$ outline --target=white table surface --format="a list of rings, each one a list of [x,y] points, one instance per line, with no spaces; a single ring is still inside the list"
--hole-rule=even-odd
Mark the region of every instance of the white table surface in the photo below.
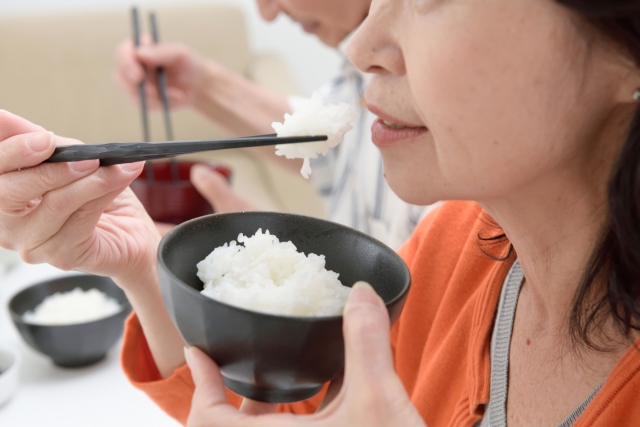
[[[47,358],[28,347],[15,328],[7,312],[7,304],[11,296],[20,290],[41,280],[72,274],[61,271],[49,265],[32,265],[20,264],[7,274],[0,274],[0,344],[19,350],[23,358],[18,389],[12,400],[0,408],[0,427],[122,427],[131,426],[176,427],[180,425],[161,411],[142,393],[129,384],[120,368],[119,361],[120,342],[111,350],[106,359],[95,365],[76,369],[65,369],[57,367]]]

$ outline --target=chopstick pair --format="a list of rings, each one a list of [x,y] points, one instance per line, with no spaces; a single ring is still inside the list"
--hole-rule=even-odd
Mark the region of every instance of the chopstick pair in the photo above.
[[[82,145],[60,146],[55,149],[51,157],[44,162],[48,163],[71,162],[100,159],[100,165],[105,166],[142,161],[170,158],[181,155],[205,151],[285,144],[320,141],[328,140],[326,135],[310,136],[278,137],[274,134],[214,140],[131,143],[113,143]]]
[[[235,138],[213,140],[187,141],[173,141],[173,132],[168,101],[166,76],[162,68],[157,68],[159,91],[163,106],[165,128],[169,141],[163,142],[150,142],[150,137],[145,88],[146,78],[138,86],[141,108],[144,143],[111,143],[84,145],[59,146],[45,163],[72,162],[87,160],[99,160],[102,167],[111,165],[168,158],[172,160],[171,168],[173,181],[179,179],[177,164],[173,158],[180,155],[206,151],[307,142],[322,141],[327,140],[327,135],[311,136],[279,137],[275,134],[251,136]],[[134,42],[136,47],[140,47],[140,30],[137,7],[131,8]],[[158,43],[159,38],[155,13],[150,13],[150,22],[154,43]],[[153,180],[153,167],[148,161],[145,166],[147,179]]]
[[[158,89],[163,107],[163,116],[167,141],[174,141],[172,122],[170,114],[169,100],[167,92],[167,83],[165,71],[162,67],[156,69],[158,85]],[[146,84],[146,76],[139,85],[138,89],[140,101],[143,136],[145,142],[151,141],[150,134],[145,86]],[[140,27],[137,7],[132,7],[131,12],[134,43],[137,49],[140,45]],[[153,43],[155,44],[159,43],[159,33],[155,12],[149,12],[149,18]],[[170,165],[172,180],[176,181],[179,180],[179,173],[177,164],[173,158]],[[150,164],[145,165],[147,179],[154,180],[153,166]]]

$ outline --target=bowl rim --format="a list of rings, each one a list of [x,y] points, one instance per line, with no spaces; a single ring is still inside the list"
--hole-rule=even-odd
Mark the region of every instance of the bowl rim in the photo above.
[[[243,313],[262,316],[271,319],[283,319],[309,323],[325,321],[334,321],[343,319],[343,314],[332,316],[300,316],[284,315],[258,311],[248,309],[221,301],[204,295],[185,283],[174,274],[167,266],[162,257],[162,250],[171,239],[184,228],[190,224],[212,217],[224,216],[253,215],[288,216],[327,223],[349,231],[370,240],[372,240],[381,245],[395,255],[401,261],[408,279],[406,284],[400,293],[384,304],[388,308],[404,298],[411,288],[412,280],[411,273],[404,259],[394,250],[384,243],[365,233],[347,226],[331,221],[310,216],[298,214],[268,211],[258,210],[260,211],[243,211],[216,213],[206,215],[183,222],[172,229],[162,238],[158,246],[157,255],[158,268],[162,268],[180,287],[203,301],[207,301],[208,304],[221,305],[229,309]]]
[[[132,312],[132,307],[127,298],[123,303],[120,303],[120,310],[108,316],[86,322],[58,324],[53,325],[51,324],[31,322],[24,320],[24,317],[13,310],[11,306],[15,298],[16,298],[23,293],[37,286],[43,286],[53,281],[79,277],[88,277],[111,278],[107,276],[103,276],[87,273],[82,273],[78,274],[67,274],[44,280],[32,284],[14,293],[9,299],[7,303],[7,309],[14,323],[20,323],[25,325],[52,328],[76,326],[93,324],[117,317],[121,315],[125,312]]]
[[[22,363],[22,355],[20,351],[12,347],[7,346],[3,345],[0,345],[0,352],[4,352],[9,354],[13,357],[13,361],[9,367],[5,370],[0,372],[0,383],[14,373],[19,370]]]

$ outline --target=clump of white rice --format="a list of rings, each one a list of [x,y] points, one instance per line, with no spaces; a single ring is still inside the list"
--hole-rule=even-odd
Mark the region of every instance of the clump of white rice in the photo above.
[[[311,173],[310,158],[317,158],[319,154],[326,155],[329,148],[335,147],[342,142],[345,134],[352,128],[352,124],[358,116],[347,103],[342,103],[335,105],[324,105],[320,92],[315,92],[310,99],[301,101],[299,105],[299,109],[292,114],[285,114],[284,123],[274,122],[272,126],[279,137],[327,135],[328,139],[323,141],[295,144],[276,145],[276,155],[284,156],[288,159],[301,158],[305,161],[300,173],[307,179]]]
[[[299,252],[292,242],[280,242],[276,236],[259,229],[252,238],[239,234],[237,241],[233,241],[217,248],[202,261],[197,264],[198,276],[205,284],[202,294],[214,299],[250,310],[282,315],[301,316],[332,316],[341,314],[351,289],[341,284],[337,273],[325,269],[325,259],[324,255],[306,254]]]
[[[119,312],[122,308],[117,300],[108,296],[98,289],[90,289],[86,291],[78,287],[68,292],[59,292],[49,296],[32,311],[24,313],[23,318],[25,322],[46,325],[62,325],[84,323],[93,321],[108,317]]]

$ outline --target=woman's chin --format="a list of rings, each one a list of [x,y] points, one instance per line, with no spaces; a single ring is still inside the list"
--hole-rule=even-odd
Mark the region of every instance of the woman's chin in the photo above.
[[[424,182],[416,181],[414,177],[402,174],[398,176],[392,173],[385,172],[385,177],[392,191],[402,200],[407,203],[420,206],[428,206],[441,200],[441,198],[434,189],[428,187]]]

